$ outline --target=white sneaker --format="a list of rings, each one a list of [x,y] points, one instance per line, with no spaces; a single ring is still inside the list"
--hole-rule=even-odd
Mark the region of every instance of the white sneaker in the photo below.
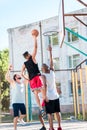
[[[19,120],[21,119],[18,119],[18,122],[23,125],[27,124],[26,123],[23,119]]]

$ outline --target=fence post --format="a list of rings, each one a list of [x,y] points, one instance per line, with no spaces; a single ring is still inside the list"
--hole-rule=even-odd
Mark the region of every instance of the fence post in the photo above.
[[[77,112],[79,116],[80,112],[79,100],[78,87],[78,81],[77,70],[75,73],[75,77],[76,87],[76,91],[77,103],[77,109],[78,111]]]
[[[82,80],[82,71],[81,67],[79,71],[80,75],[80,81],[81,91],[82,103],[82,108],[83,120],[85,119],[85,111],[84,98],[84,90]]]
[[[77,113],[76,102],[76,97],[75,84],[75,74],[72,70],[71,72],[72,80],[73,93],[73,100],[74,106],[75,118],[77,117]]]
[[[29,116],[28,103],[28,83],[26,83],[26,117],[27,123],[29,120]]]
[[[31,95],[30,84],[28,84],[28,105],[29,117],[29,121],[32,121],[32,106]]]

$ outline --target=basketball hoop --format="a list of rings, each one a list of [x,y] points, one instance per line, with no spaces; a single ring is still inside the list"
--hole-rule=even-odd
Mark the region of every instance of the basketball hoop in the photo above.
[[[48,32],[44,32],[43,35],[46,36],[51,36],[59,34],[58,33],[58,31],[46,31]]]

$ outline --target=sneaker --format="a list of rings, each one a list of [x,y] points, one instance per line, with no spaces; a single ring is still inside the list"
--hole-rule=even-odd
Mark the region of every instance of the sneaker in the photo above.
[[[19,120],[21,119],[18,119],[18,122],[23,125],[27,124],[26,123],[23,119]]]
[[[56,130],[62,130],[62,128],[60,127]]]
[[[46,112],[42,109],[40,112],[43,118],[47,117],[46,116]]]
[[[47,129],[43,126],[40,130],[45,130]]]

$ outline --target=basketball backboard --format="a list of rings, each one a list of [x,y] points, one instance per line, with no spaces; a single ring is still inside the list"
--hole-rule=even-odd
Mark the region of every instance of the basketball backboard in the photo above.
[[[58,26],[59,30],[58,28],[59,36],[59,42],[61,48],[64,41],[65,33],[65,25],[64,12],[64,0],[59,0],[60,4],[59,2],[58,16]]]

